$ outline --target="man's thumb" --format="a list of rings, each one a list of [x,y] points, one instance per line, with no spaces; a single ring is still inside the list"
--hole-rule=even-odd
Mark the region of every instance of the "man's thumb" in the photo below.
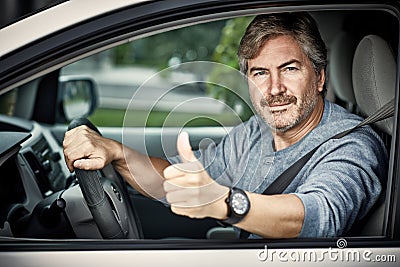
[[[177,142],[177,149],[180,157],[183,163],[196,161],[197,159],[194,154],[191,147],[189,140],[189,136],[187,132],[181,132],[178,137]]]

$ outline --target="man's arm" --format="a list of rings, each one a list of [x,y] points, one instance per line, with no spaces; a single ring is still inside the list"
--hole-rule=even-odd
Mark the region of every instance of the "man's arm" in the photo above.
[[[301,231],[304,219],[304,207],[301,200],[296,196],[291,194],[275,195],[264,195],[246,192],[250,200],[251,206],[250,211],[242,221],[235,225],[236,226],[247,231],[266,238],[294,238],[298,236]]]
[[[68,131],[65,135],[63,144],[66,163],[70,171],[73,171],[74,167],[85,170],[96,170],[101,169],[108,164],[111,163],[114,167],[128,183],[141,193],[150,197],[158,199],[163,198],[165,195],[163,188],[164,179],[162,173],[165,168],[170,165],[168,161],[157,158],[149,157],[129,148],[114,140],[104,138],[85,126],[81,126]]]
[[[128,183],[142,194],[155,199],[161,199],[165,197],[165,192],[163,188],[163,184],[165,180],[163,177],[163,170],[171,164],[168,161],[158,158],[146,156],[136,151],[125,146],[122,149],[124,157],[115,159],[112,163],[117,172],[121,174]],[[123,145],[117,142],[118,145]]]

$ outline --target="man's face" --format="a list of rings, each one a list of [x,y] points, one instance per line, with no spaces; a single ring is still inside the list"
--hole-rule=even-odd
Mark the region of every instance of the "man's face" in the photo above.
[[[257,57],[248,61],[248,79],[250,94],[253,105],[260,116],[274,129],[279,132],[284,132],[292,128],[305,120],[310,119],[315,106],[318,100],[319,94],[323,89],[323,85],[325,77],[323,70],[318,76],[314,70],[312,64],[295,39],[287,35],[283,35],[268,40],[261,49]]]

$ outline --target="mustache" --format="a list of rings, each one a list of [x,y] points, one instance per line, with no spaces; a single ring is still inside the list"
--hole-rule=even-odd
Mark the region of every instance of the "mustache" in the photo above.
[[[275,96],[268,96],[264,98],[261,99],[260,102],[261,107],[268,107],[272,105],[275,105],[296,103],[297,99],[295,96],[279,95]]]

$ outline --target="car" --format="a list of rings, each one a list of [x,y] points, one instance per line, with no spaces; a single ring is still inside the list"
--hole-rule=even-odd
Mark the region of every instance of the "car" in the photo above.
[[[303,265],[324,263],[352,266],[376,265],[397,266],[400,256],[400,160],[398,116],[399,112],[399,69],[398,65],[400,1],[364,1],[210,0],[85,0],[50,1],[39,9],[3,24],[0,30],[0,115],[0,266],[135,266],[251,266],[295,264]],[[212,143],[217,144],[235,126],[247,120],[254,114],[243,77],[238,70],[236,52],[239,40],[250,20],[256,15],[264,13],[307,11],[316,21],[328,48],[327,98],[353,113],[366,117],[394,98],[394,115],[373,127],[385,143],[390,155],[382,194],[379,201],[365,218],[354,225],[351,231],[334,238],[258,239],[239,239],[234,230],[211,218],[193,219],[175,214],[164,203],[145,197],[128,185],[110,165],[101,170],[89,172],[76,171],[71,174],[65,163],[62,145],[66,130],[85,123],[104,136],[118,141],[148,155],[166,158],[177,154],[176,143],[178,132],[188,131],[193,149],[202,148]],[[91,206],[99,199],[106,200],[107,206],[99,211]]]

